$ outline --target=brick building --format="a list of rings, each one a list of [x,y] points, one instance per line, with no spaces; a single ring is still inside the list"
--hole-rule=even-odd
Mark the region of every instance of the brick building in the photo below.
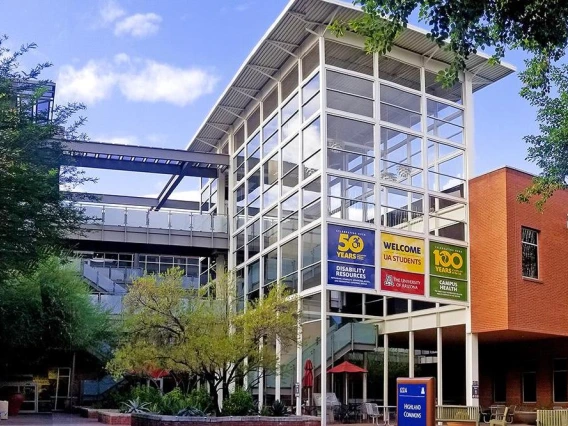
[[[568,191],[558,191],[547,203],[543,212],[537,211],[533,205],[518,203],[516,196],[531,183],[532,175],[515,169],[505,167],[470,180],[471,294],[471,310],[472,332],[478,334],[479,352],[480,406],[487,406],[494,403],[512,404],[530,409],[568,404],[568,265]]]

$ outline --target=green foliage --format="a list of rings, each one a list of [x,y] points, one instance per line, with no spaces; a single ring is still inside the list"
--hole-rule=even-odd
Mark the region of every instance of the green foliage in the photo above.
[[[272,416],[277,417],[282,417],[286,415],[287,413],[287,408],[285,404],[279,400],[275,400],[271,406],[270,408],[270,412]]]
[[[496,64],[503,58],[507,49],[522,49],[529,55],[526,70],[519,75],[523,84],[521,95],[536,109],[541,134],[525,136],[524,140],[529,145],[527,158],[542,169],[541,175],[518,197],[519,201],[528,202],[536,196],[536,207],[541,211],[548,198],[557,190],[567,188],[568,179],[568,66],[557,64],[565,55],[568,44],[568,1],[529,0],[524,1],[512,0],[355,0],[354,4],[359,4],[364,12],[362,16],[346,21],[335,21],[330,26],[331,31],[340,38],[348,31],[364,36],[366,51],[384,54],[390,50],[398,35],[408,24],[410,16],[417,10],[419,19],[430,29],[429,37],[443,49],[453,54],[453,59],[447,68],[438,74],[437,79],[446,87],[452,86],[458,78],[460,72],[464,70],[469,56],[489,47],[495,51],[488,63]]]
[[[207,391],[203,388],[198,388],[200,389],[195,389],[191,391],[188,395],[187,400],[188,405],[205,413],[211,412],[213,405],[211,397]]]
[[[91,303],[89,287],[68,262],[64,263],[60,258],[52,256],[41,261],[35,270],[26,275],[14,273],[0,288],[0,359],[3,366],[8,369],[38,363],[45,357],[57,351],[70,351],[95,349],[105,345],[113,345],[117,335],[115,323],[109,314],[98,306]]]
[[[176,415],[176,414],[189,406],[188,399],[186,395],[182,392],[180,388],[176,388],[171,391],[167,393],[162,397],[160,402],[158,406],[158,413],[165,415]]]
[[[201,417],[206,416],[204,412],[198,409],[190,407],[184,409],[179,411],[176,415],[180,417]]]
[[[6,36],[0,38],[0,192],[2,196],[0,208],[0,282],[5,281],[10,272],[26,272],[45,256],[46,249],[52,252],[61,245],[61,238],[69,232],[78,232],[81,224],[85,222],[86,216],[63,199],[60,186],[70,189],[91,180],[71,165],[61,168],[63,153],[60,137],[73,138],[86,138],[76,132],[86,119],[81,117],[69,124],[73,116],[85,107],[79,103],[53,107],[52,115],[36,106],[46,92],[50,82],[39,78],[42,71],[52,65],[45,62],[27,71],[20,70],[19,61],[22,56],[35,48],[35,44],[25,45],[13,52],[5,46]]]
[[[173,269],[160,276],[145,276],[134,282],[124,300],[124,312],[125,336],[107,369],[117,376],[133,371],[144,375],[153,369],[164,369],[179,373],[187,373],[197,375],[205,379],[209,385],[213,407],[218,414],[218,389],[227,397],[229,385],[248,374],[261,368],[268,374],[275,372],[277,361],[274,345],[260,343],[275,342],[278,336],[283,348],[296,345],[297,333],[297,300],[281,285],[274,286],[263,299],[249,303],[245,311],[239,312],[235,310],[235,285],[232,274],[218,274],[217,280],[199,291],[183,289],[180,271]]]
[[[251,394],[243,389],[236,389],[223,403],[223,409],[222,414],[225,416],[242,416],[251,415],[256,413],[255,405]]]
[[[159,389],[151,386],[141,385],[137,385],[131,389],[129,395],[129,399],[139,400],[147,403],[151,406],[159,405],[162,400],[162,395]]]
[[[139,399],[133,399],[123,403],[122,405],[121,412],[128,413],[145,413],[149,411],[150,404],[147,402],[143,402]]]

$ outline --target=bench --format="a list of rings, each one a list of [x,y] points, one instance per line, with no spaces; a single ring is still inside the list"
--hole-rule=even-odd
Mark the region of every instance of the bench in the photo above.
[[[443,405],[436,407],[436,424],[457,423],[471,423],[477,426],[479,426],[480,414],[479,406],[457,406]]]
[[[537,410],[537,426],[568,426],[568,409],[557,409],[555,410]]]

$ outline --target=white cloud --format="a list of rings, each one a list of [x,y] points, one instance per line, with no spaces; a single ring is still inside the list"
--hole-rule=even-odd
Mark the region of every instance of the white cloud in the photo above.
[[[116,23],[114,33],[116,36],[129,35],[139,38],[143,38],[154,34],[158,32],[160,24],[162,20],[161,16],[154,13],[144,13],[146,14],[136,13],[138,14],[131,15]]]
[[[213,73],[197,67],[181,68],[151,60],[136,58],[132,59],[125,54],[119,54],[114,57],[114,62],[90,60],[83,68],[70,65],[65,65],[61,67],[57,80],[59,101],[77,101],[93,104],[110,97],[116,87],[128,100],[134,101],[155,102],[165,102],[180,106],[188,105],[200,97],[211,93],[214,89],[218,79]]]
[[[103,142],[122,145],[138,145],[138,138],[133,135],[127,135],[125,136],[94,136],[90,139],[97,142]]]
[[[100,11],[100,16],[104,24],[108,24],[113,22],[125,15],[126,13],[114,0],[108,0],[103,6]]]
[[[114,34],[117,36],[129,35],[138,38],[143,38],[157,33],[163,18],[159,15],[151,12],[147,13],[140,13],[128,14],[115,0],[109,0],[104,3],[99,12],[100,18],[95,27],[110,27],[114,26]]]
[[[213,91],[218,78],[204,70],[197,68],[184,69],[148,60],[143,69],[126,75],[121,79],[120,84],[121,91],[129,100],[138,101],[147,101],[151,102],[164,101],[180,106],[184,106],[194,101],[198,98]]]
[[[61,67],[57,81],[57,92],[59,100],[84,102],[92,104],[107,98],[111,95],[113,88],[116,83],[116,76],[113,72],[111,66],[107,63],[90,60],[83,68],[76,69],[73,65],[65,65]]]

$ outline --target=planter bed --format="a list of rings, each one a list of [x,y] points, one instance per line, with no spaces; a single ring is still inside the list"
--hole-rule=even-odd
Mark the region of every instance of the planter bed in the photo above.
[[[98,422],[105,424],[114,425],[124,425],[131,426],[131,414],[123,413],[116,411],[102,410],[98,410]]]
[[[247,426],[251,425],[260,426],[320,426],[320,418],[312,416],[267,417],[261,416],[227,417],[185,417],[167,416],[151,414],[133,414],[131,426],[234,426]]]
[[[99,409],[87,407],[78,407],[78,410],[81,417],[92,419],[98,419],[98,417]]]

